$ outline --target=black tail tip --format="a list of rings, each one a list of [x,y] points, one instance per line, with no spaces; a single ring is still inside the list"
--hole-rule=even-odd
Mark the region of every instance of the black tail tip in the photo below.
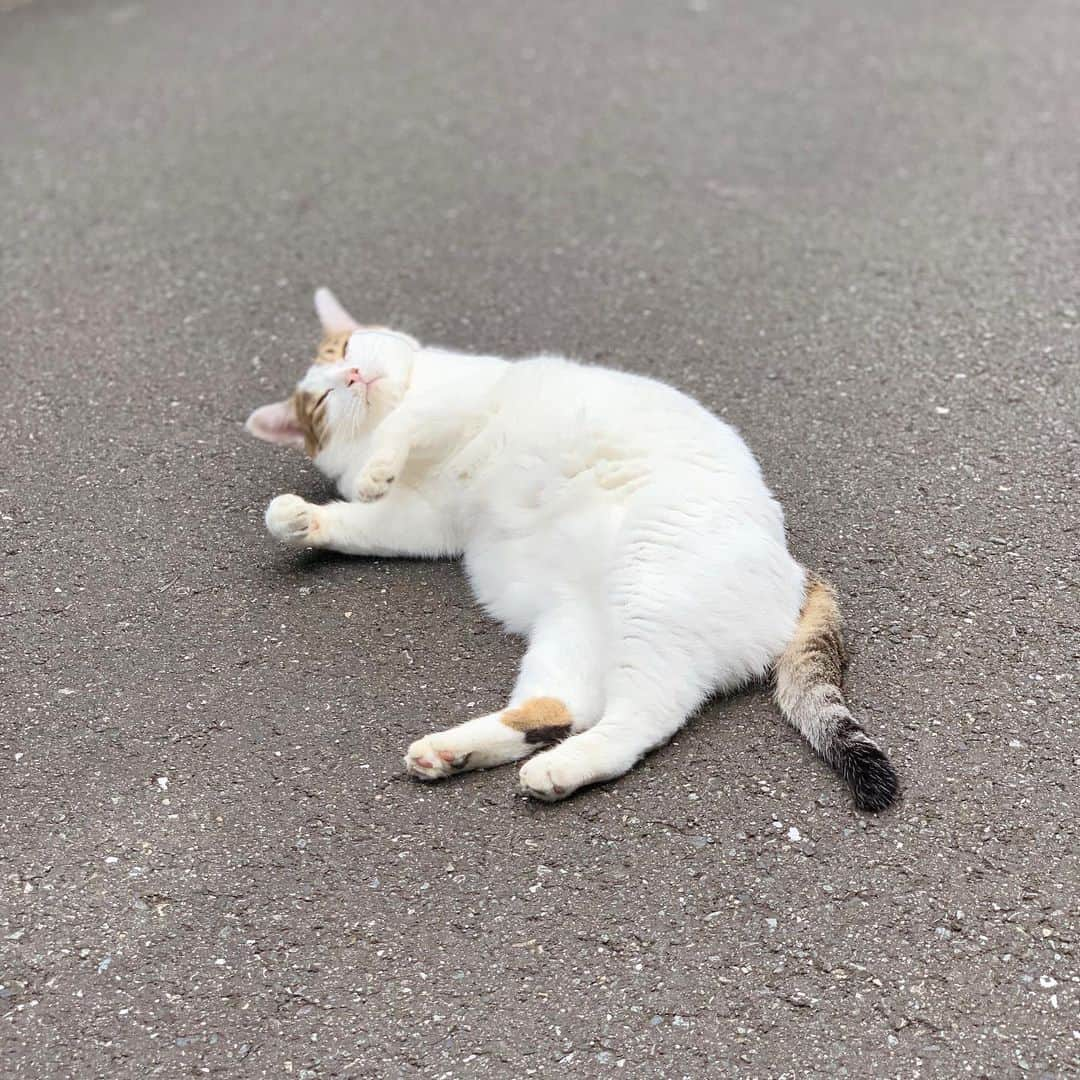
[[[846,739],[839,749],[837,767],[851,789],[856,807],[861,810],[871,812],[881,812],[897,801],[899,793],[899,782],[896,772],[884,752],[864,733],[860,732],[853,737]]]

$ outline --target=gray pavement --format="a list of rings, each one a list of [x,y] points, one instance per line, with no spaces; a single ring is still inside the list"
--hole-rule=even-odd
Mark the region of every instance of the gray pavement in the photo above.
[[[8,2],[0,19],[0,555],[0,1072],[9,1077],[1068,1076],[1080,1067],[1077,526],[1080,303],[1080,10],[1074,2],[541,3]],[[426,788],[403,777],[399,755],[418,733],[502,702],[520,649],[476,610],[456,566],[290,554],[264,536],[262,508],[276,492],[326,493],[304,462],[244,437],[243,417],[290,386],[315,340],[310,291],[325,282],[362,316],[467,349],[560,350],[668,378],[740,426],[786,505],[795,552],[839,583],[854,651],[850,696],[903,772],[904,802],[891,814],[864,818],[757,691],[719,702],[622,781],[552,807],[525,802],[505,769]]]

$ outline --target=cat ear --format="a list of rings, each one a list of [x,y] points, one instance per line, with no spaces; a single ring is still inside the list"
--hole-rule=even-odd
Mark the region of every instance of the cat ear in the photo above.
[[[256,437],[268,442],[299,448],[304,448],[304,435],[299,425],[291,400],[285,400],[258,408],[250,415],[245,424],[245,428]]]
[[[347,312],[328,288],[320,287],[314,294],[315,309],[325,333],[338,333],[358,330],[360,324]]]

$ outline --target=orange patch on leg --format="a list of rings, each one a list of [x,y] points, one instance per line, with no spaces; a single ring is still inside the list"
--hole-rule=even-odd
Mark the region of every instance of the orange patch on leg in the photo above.
[[[571,716],[565,704],[559,699],[548,697],[540,697],[528,700],[518,707],[509,709],[503,712],[500,718],[503,723],[515,730],[526,732],[540,727],[569,726],[571,722]]]
[[[505,710],[500,717],[501,722],[512,729],[520,732],[524,735],[526,742],[535,743],[553,742],[570,733],[572,718],[566,706],[561,700],[550,697],[540,697],[528,700],[518,707]]]
[[[570,733],[570,712],[564,703],[556,698],[531,698],[515,708],[509,708],[498,718],[508,727],[524,734],[526,743],[549,743],[556,742]]]

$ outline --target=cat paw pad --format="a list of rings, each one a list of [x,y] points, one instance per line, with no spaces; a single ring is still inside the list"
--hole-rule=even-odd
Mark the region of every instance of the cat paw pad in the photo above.
[[[467,767],[471,754],[467,753],[460,754],[449,748],[438,749],[430,735],[414,742],[410,745],[404,758],[405,769],[412,775],[424,780],[437,780],[461,771]]]
[[[314,542],[314,538],[319,531],[318,508],[295,494],[284,494],[273,499],[266,510],[265,521],[267,529],[276,539],[293,546],[306,546]]]

